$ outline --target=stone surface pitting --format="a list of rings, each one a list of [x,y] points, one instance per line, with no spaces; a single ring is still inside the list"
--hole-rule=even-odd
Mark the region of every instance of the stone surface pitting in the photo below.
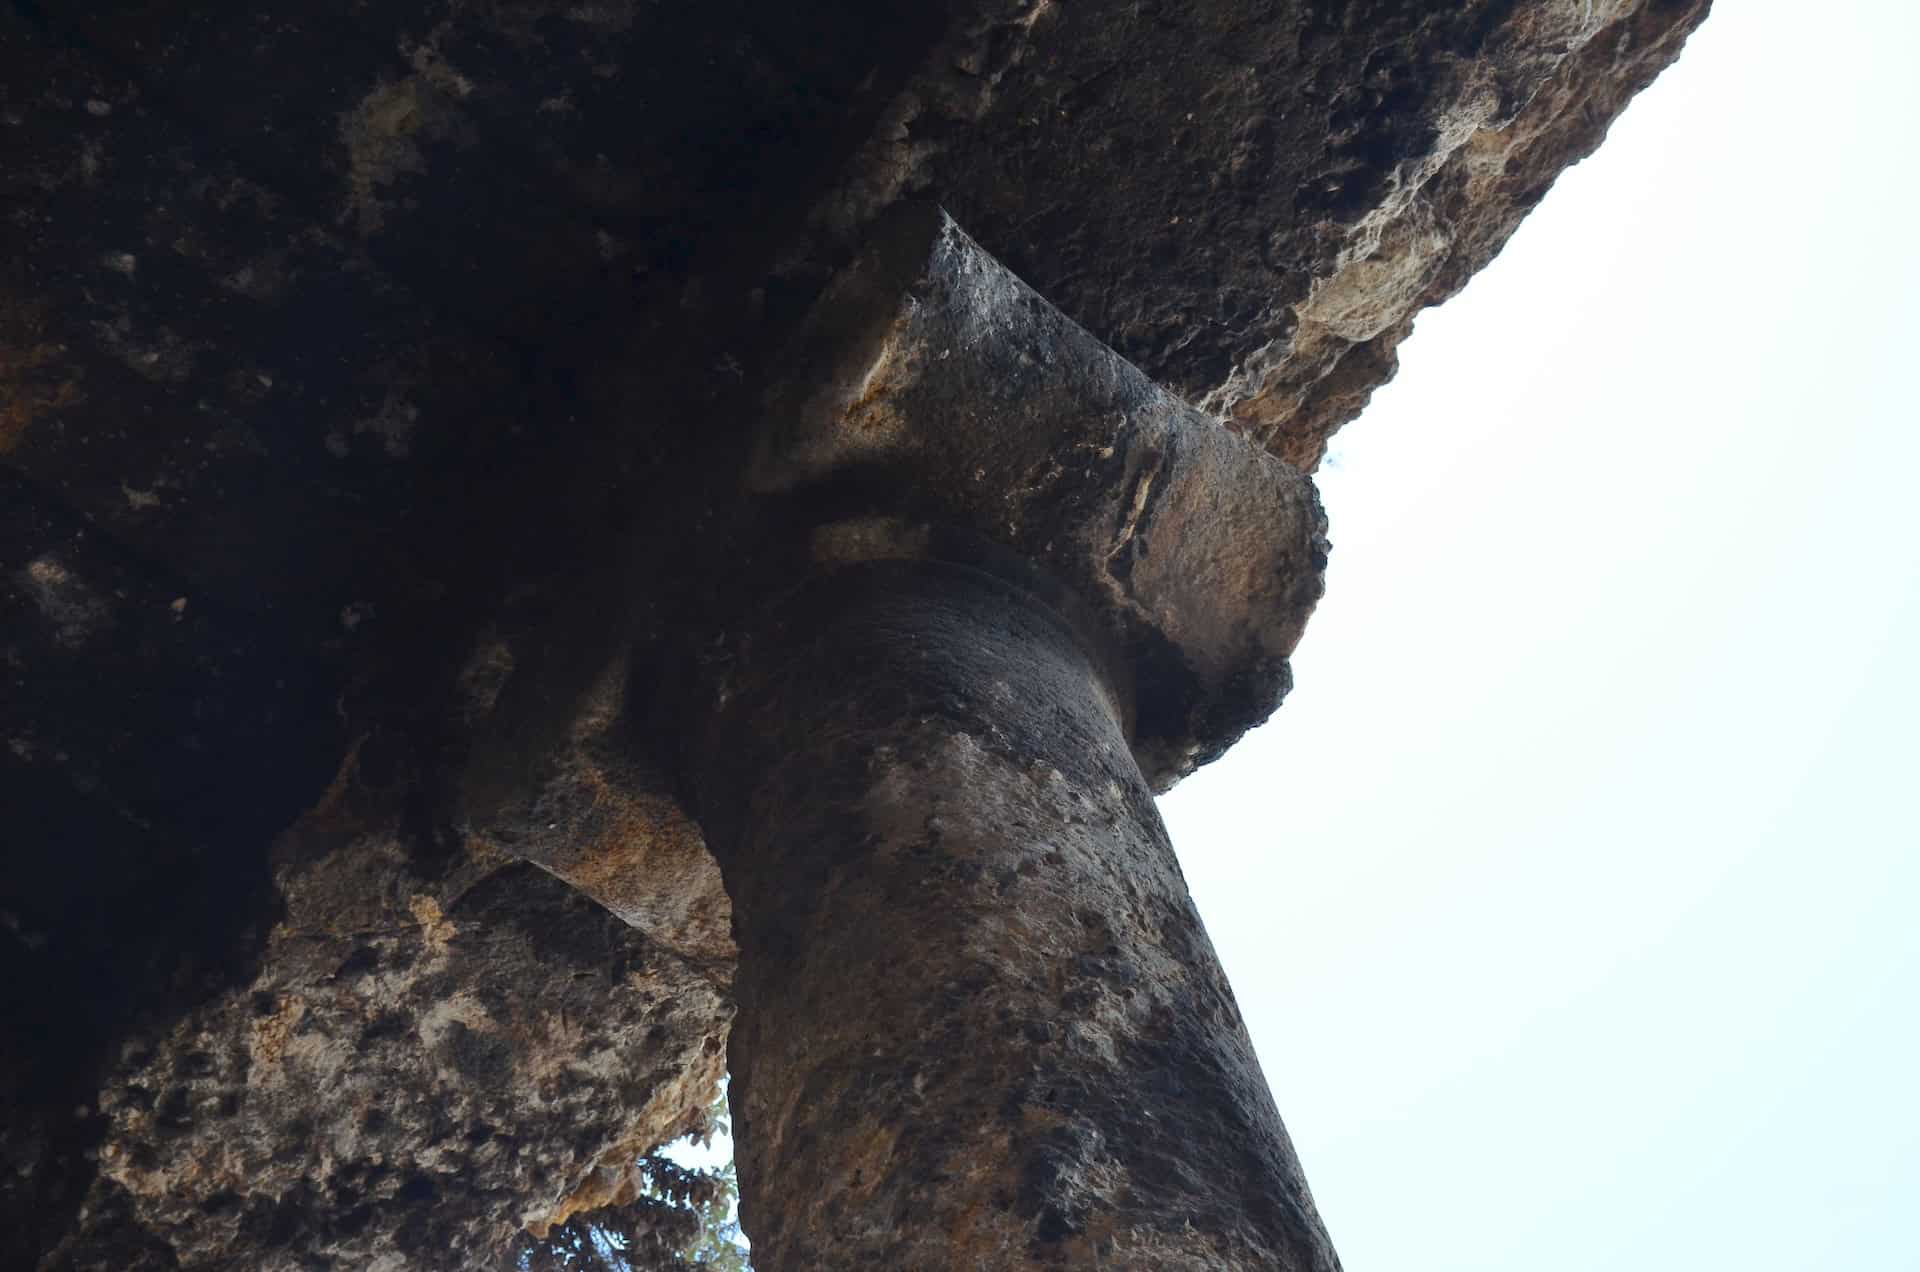
[[[981,0],[967,5],[891,102],[838,185],[816,206],[812,226],[823,239],[846,243],[902,196],[937,196],[982,244],[1066,312],[1154,378],[1311,472],[1330,438],[1396,370],[1394,351],[1420,309],[1448,298],[1491,257],[1564,167],[1591,152],[1630,97],[1670,63],[1707,11],[1709,0],[1467,0],[1463,3],[1247,3],[1243,0]]]
[[[0,789],[10,836],[0,915],[0,1265],[30,1267],[57,1242],[95,1252],[51,1267],[276,1266],[333,1229],[349,1156],[313,1157],[273,1220],[141,1203],[101,1165],[119,1142],[126,1180],[151,1179],[134,1157],[162,1135],[120,1097],[200,1052],[219,1061],[190,1091],[242,1091],[226,1058],[252,1046],[250,992],[307,974],[275,926],[295,897],[272,852],[355,755],[383,810],[327,852],[375,841],[404,868],[321,873],[396,928],[394,960],[427,931],[408,904],[423,893],[461,924],[447,880],[516,851],[589,893],[708,978],[725,972],[723,901],[677,797],[676,734],[655,717],[683,645],[754,603],[738,483],[765,361],[894,203],[933,194],[994,256],[1125,359],[1303,468],[1385,377],[1414,309],[1455,291],[1684,41],[1705,2],[1094,0],[968,0],[952,5],[403,0],[361,9],[290,0],[270,6],[9,4],[0,17]],[[468,1193],[500,1204],[459,1210],[450,1246],[480,1250],[498,1224],[607,1183],[598,1130],[567,1145],[531,1119],[542,1174],[470,1154]],[[633,1067],[675,1063],[726,1029],[726,997],[687,990],[693,1010],[623,1034]],[[417,1092],[419,1051],[384,1045],[354,1055],[355,1079]],[[274,1143],[300,1122],[250,1098],[218,1125]],[[642,1088],[601,1081],[591,1093],[612,1125],[650,1125]],[[338,1046],[353,998],[300,1017],[312,1045]],[[558,923],[541,875],[497,904]],[[1138,686],[1143,715],[1187,692],[1172,672]],[[194,1122],[183,1161],[216,1162],[214,1122]],[[628,670],[614,725],[596,688],[616,663]],[[535,998],[543,965],[489,964]],[[456,1208],[394,1193],[382,1203],[456,1221]],[[431,1003],[394,1000],[416,1032]]]
[[[249,1268],[491,1266],[524,1228],[538,1235],[573,1212],[632,1196],[640,1153],[698,1127],[717,1090],[730,1005],[713,972],[650,940],[558,879],[480,846],[463,848],[437,872],[425,871],[360,771],[361,748],[321,802],[280,840],[274,877],[284,910],[266,939],[255,975],[174,1018],[134,1031],[109,1059],[96,1099],[99,1171],[73,1227],[59,1236],[49,1266],[85,1268],[227,1267],[245,1249]]]
[[[883,222],[872,245],[830,285],[780,365],[748,480],[766,492],[853,480],[883,495],[887,512],[967,530],[1010,549],[1072,590],[1102,622],[1128,668],[1134,742],[1150,780],[1161,789],[1223,750],[1277,705],[1289,682],[1286,662],[1322,592],[1327,555],[1324,518],[1310,480],[1159,387],[1014,277],[937,208],[916,205]]]
[[[936,1272],[1063,1267],[1193,1272],[1337,1272],[1339,1264],[1100,672],[1072,625],[1018,581],[940,557],[937,542],[923,559],[856,559],[825,565],[813,582],[736,637],[716,711],[701,733],[697,777],[701,815],[736,902],[739,1013],[731,1049],[744,1218],[760,1265],[774,1269],[907,1268]]]

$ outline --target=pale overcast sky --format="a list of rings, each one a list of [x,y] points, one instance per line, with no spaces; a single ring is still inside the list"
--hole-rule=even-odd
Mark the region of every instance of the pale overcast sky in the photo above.
[[[1328,594],[1295,659],[1297,689],[1273,722],[1162,801],[1174,838],[1348,1272],[1920,1270],[1920,539],[1916,175],[1920,157],[1920,4],[1722,0],[1676,66],[1632,105],[1597,155],[1565,175],[1497,261],[1458,298],[1421,319],[1397,379],[1339,439],[1321,479],[1334,541]]]

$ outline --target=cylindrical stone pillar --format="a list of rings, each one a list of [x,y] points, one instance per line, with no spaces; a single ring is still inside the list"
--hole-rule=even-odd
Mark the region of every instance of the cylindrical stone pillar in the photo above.
[[[729,885],[740,952],[731,1063],[743,1216],[761,1272],[1049,1268],[1310,1270],[1339,1267],[1228,987],[1187,891],[1149,789],[1130,754],[1115,691],[1074,624],[1020,583],[964,565],[893,560],[847,565],[813,582],[731,646],[695,767],[701,818]]]

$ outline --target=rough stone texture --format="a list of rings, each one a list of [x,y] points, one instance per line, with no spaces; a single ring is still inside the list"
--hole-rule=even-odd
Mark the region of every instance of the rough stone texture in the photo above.
[[[541,870],[482,849],[458,848],[426,874],[362,770],[358,748],[320,803],[279,839],[272,872],[281,907],[250,979],[127,1035],[106,1063],[97,1098],[99,1173],[50,1264],[86,1267],[228,1267],[240,1249],[257,1268],[477,1266],[496,1261],[521,1228],[538,1236],[573,1213],[633,1197],[640,1153],[699,1127],[722,1072],[728,1005],[723,969],[695,966]]]
[[[536,863],[720,984],[730,975],[735,953],[730,931],[730,909],[719,871],[697,826],[682,808],[663,773],[647,761],[648,747],[635,735],[626,697],[632,652],[621,649],[579,700],[564,699],[566,731],[558,740],[544,737],[513,704],[489,714],[497,727],[484,732],[466,769],[466,815],[483,842],[507,854]],[[491,644],[475,654],[474,674],[481,675],[506,654]],[[516,688],[548,689],[552,686],[531,679]]]
[[[1323,590],[1325,519],[1310,481],[1170,395],[1081,330],[977,247],[949,218],[931,207],[913,207],[891,220],[870,249],[832,283],[781,361],[749,481],[769,491],[837,484],[866,486],[877,511],[964,528],[1029,560],[1097,615],[1126,670],[1124,727],[1150,784],[1161,790],[1220,753],[1277,706],[1290,684],[1287,660]]]
[[[810,172],[861,68],[768,64],[786,12],[725,30],[712,8],[671,32],[567,18],[571,5],[460,9],[401,3],[358,14],[301,4],[264,11],[19,6],[0,11],[0,111],[7,252],[0,264],[0,379],[5,404],[0,599],[9,870],[0,890],[1,1265],[130,1266],[138,1249],[191,1265],[267,1266],[332,1249],[362,1202],[385,1202],[361,1235],[371,1252],[415,1210],[432,1210],[448,1247],[478,1251],[597,1178],[602,1153],[669,1134],[699,1109],[727,1018],[725,912],[715,870],[662,789],[623,788],[619,884],[650,928],[623,953],[664,1013],[642,1028],[622,1010],[582,1011],[608,960],[577,968],[547,954],[459,964],[533,1003],[553,992],[577,1047],[603,1059],[564,1102],[544,1101],[510,1074],[491,1093],[501,1154],[467,1158],[466,1205],[429,1203],[366,1186],[367,1155],[394,1147],[267,1101],[187,1138],[281,1141],[305,1125],[337,1150],[300,1155],[300,1186],[269,1170],[248,1202],[281,1201],[300,1223],[252,1225],[117,1185],[98,1165],[110,1149],[139,1153],[144,1131],[101,1114],[108,1094],[136,1082],[164,1090],[171,1037],[223,1056],[246,1041],[251,987],[307,979],[299,948],[272,940],[288,877],[270,869],[269,848],[326,790],[351,750],[387,802],[368,831],[418,876],[389,896],[383,873],[327,875],[398,931],[418,928],[405,902],[463,864],[495,831],[537,856],[516,818],[590,730],[574,718],[612,651],[657,638],[687,578],[635,587],[631,545],[664,542],[686,509],[632,497],[635,473],[694,470],[713,393],[672,368],[710,369],[724,350],[683,332],[677,305],[692,259],[770,213],[732,205],[748,162],[776,189],[796,174],[754,157],[765,141]],[[462,988],[456,974],[363,1007],[399,1013],[395,1044],[361,1052],[353,1002],[302,1019],[361,1082],[412,1108],[440,1101],[440,1069],[417,1041],[421,1013]],[[409,58],[429,42],[457,67],[493,70],[457,108]],[[539,878],[497,900],[532,927],[594,922],[556,905]],[[512,1075],[539,1068],[542,1009],[532,1005]],[[682,90],[636,135],[637,98],[677,76]],[[657,44],[689,56],[646,76],[621,76]],[[728,159],[693,124],[756,138]],[[590,210],[563,170],[603,183]],[[846,30],[837,55],[857,60],[863,34]]]
[[[1471,103],[1450,119],[1430,154],[1402,162],[1393,196],[1369,213],[1297,310],[1293,338],[1248,357],[1228,380],[1205,395],[1204,404],[1225,411],[1232,423],[1301,467],[1316,466],[1333,432],[1359,415],[1371,394],[1397,370],[1397,347],[1411,332],[1417,312],[1452,296],[1495,255],[1565,166],[1593,151],[1628,100],[1677,57],[1685,37],[1706,12],[1706,1],[1573,5],[1522,10],[1502,36],[1516,52],[1502,54],[1501,71],[1461,97]]]
[[[974,566],[882,560],[843,564],[742,636],[716,689],[700,784],[702,815],[730,883],[741,949],[732,1090],[746,1222],[760,1267],[1253,1269],[1335,1272],[1337,1263],[1114,707],[1115,696],[1069,626],[1035,596]]]
[[[0,8],[0,791],[8,842],[0,909],[0,1266],[276,1266],[332,1248],[346,1266],[421,1215],[448,1248],[480,1252],[514,1223],[621,1188],[596,1155],[674,1124],[660,1091],[697,1099],[695,1074],[726,1021],[724,909],[680,798],[678,702],[763,607],[766,543],[871,500],[742,493],[769,360],[875,220],[905,194],[929,194],[1036,291],[1146,372],[1302,465],[1384,376],[1410,312],[1458,286],[1699,21],[1705,4],[1489,0],[1460,5],[1214,0],[652,5],[545,0],[182,6],[136,1]],[[416,1040],[437,1004],[512,982],[515,1007],[490,1012],[521,1076],[556,1062],[556,967],[605,987],[615,951],[676,1006],[660,1039],[619,1009],[587,1021],[579,1055],[619,1048],[621,1074],[556,1102],[475,1082],[454,1093],[432,1046],[381,1044],[326,1081],[386,1089],[401,1110],[461,1099],[462,1126],[497,1115],[497,1155],[454,1148],[404,1120],[383,1139],[252,1092],[253,993],[301,996],[314,1057],[344,1057],[364,1011],[395,1010]],[[381,959],[431,966],[414,899],[427,896],[455,926],[448,967],[403,989],[334,974],[354,950],[289,940],[285,924],[323,888],[383,928]],[[636,925],[574,968],[522,934],[589,920],[522,856]],[[342,771],[370,792],[352,834],[310,833]],[[227,1166],[264,1181],[234,1211],[193,1209]],[[376,1150],[434,1182],[436,1201],[369,1178]],[[300,1130],[307,1147],[280,1163],[220,1143],[286,1144]],[[186,1090],[184,1129],[136,1106]],[[433,1149],[466,1153],[460,1188],[435,1174]]]
[[[1708,0],[1480,0],[1439,6],[1376,0],[1292,4],[1243,0],[1039,0],[973,6],[887,108],[881,127],[813,219],[823,237],[844,238],[903,193],[932,192],[988,251],[1125,358],[1309,471],[1332,435],[1396,369],[1393,352],[1419,309],[1447,298],[1492,256],[1565,166],[1592,151],[1627,100],[1672,61]]]

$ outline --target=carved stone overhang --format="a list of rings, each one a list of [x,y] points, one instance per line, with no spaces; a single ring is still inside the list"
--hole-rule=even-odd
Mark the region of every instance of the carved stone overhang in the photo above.
[[[1385,377],[1414,312],[1456,290],[1705,16],[1705,0],[1250,4],[1239,0],[688,5],[402,1],[353,11],[298,0],[269,7],[15,4],[0,11],[0,797],[10,816],[0,911],[0,1132],[0,1263],[130,1267],[359,1260],[423,1209],[470,1250],[495,1239],[501,1210],[535,1221],[595,1193],[600,1161],[640,1128],[678,1126],[648,1091],[680,1091],[689,1109],[729,1016],[727,902],[682,798],[671,709],[687,643],[763,600],[767,576],[740,567],[774,515],[824,493],[741,494],[770,357],[896,203],[929,194],[1060,311],[1156,381],[1304,469]],[[636,998],[581,1047],[620,1042],[653,1086],[582,1076],[600,1113],[567,1134],[556,1104],[512,1098],[553,1054],[530,1048],[465,1088],[541,1170],[452,1146],[453,1123],[365,1129],[357,1102],[254,1091],[252,993],[309,992],[292,1057],[335,1057],[415,1110],[434,1101],[427,1000],[509,982],[523,1001],[611,959],[680,1005],[643,1028]],[[1130,667],[1146,766],[1169,776],[1268,707],[1279,683],[1267,663],[1242,701],[1196,716],[1165,708],[1224,667],[1168,656],[1152,618],[1102,586],[1073,589]],[[600,899],[625,925],[569,948],[475,944],[463,896],[498,925],[579,922],[526,860]],[[359,970],[355,914],[391,970],[428,947],[430,904],[456,926],[448,965],[403,993]],[[146,1160],[176,1144],[206,1184],[231,1165],[239,1196],[155,1186]],[[218,1148],[231,1138],[333,1147],[260,1168]],[[403,1017],[377,1046],[359,1047],[362,1008]],[[323,943],[288,915],[346,915]],[[519,1047],[537,1007],[492,1038]],[[363,1203],[395,1212],[354,1230]]]
[[[1219,753],[1275,708],[1290,684],[1286,661],[1323,589],[1325,520],[1309,479],[1166,391],[1074,323],[983,251],[945,213],[925,204],[899,210],[827,290],[781,359],[748,481],[757,492],[813,491],[815,499],[978,535],[1009,550],[1072,594],[1125,668],[1126,718],[1143,772],[1161,790]],[[822,552],[859,550],[842,539],[825,543]]]

